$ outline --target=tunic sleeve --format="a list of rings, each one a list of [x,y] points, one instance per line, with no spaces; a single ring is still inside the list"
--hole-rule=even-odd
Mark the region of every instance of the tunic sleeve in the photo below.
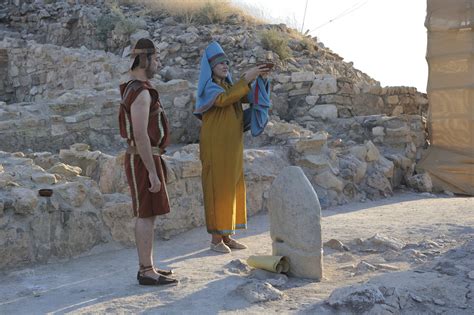
[[[226,91],[225,92],[220,94],[216,99],[214,105],[217,107],[224,107],[229,106],[233,104],[241,99],[245,96],[246,96],[250,89],[245,79],[241,79],[234,85]]]

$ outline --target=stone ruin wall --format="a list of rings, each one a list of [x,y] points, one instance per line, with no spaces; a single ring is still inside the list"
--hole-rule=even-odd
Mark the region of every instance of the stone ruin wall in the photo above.
[[[3,55],[1,66],[7,70],[0,97],[5,102],[0,104],[0,131],[8,135],[0,148],[9,152],[28,148],[35,151],[60,149],[76,142],[89,142],[94,149],[117,148],[117,110],[119,102],[118,82],[126,80],[128,61],[109,53],[45,45],[6,38],[0,45],[0,51]],[[346,79],[327,74],[318,74],[307,72],[280,73],[275,77],[273,91],[274,114],[316,131],[324,129],[327,121],[343,118],[384,114],[389,116],[410,115],[420,115],[427,110],[427,98],[413,88],[401,87],[390,88],[370,87],[366,93]],[[173,143],[190,143],[198,141],[198,122],[192,114],[195,82],[179,79],[173,79],[167,82],[155,81],[174,132]]]
[[[117,55],[87,48],[95,48],[93,39],[84,39],[84,48],[67,48],[41,42],[54,43],[66,46],[78,46],[61,42],[61,33],[70,24],[64,22],[52,38],[39,38],[39,30],[50,27],[45,16],[37,31],[32,31],[35,20],[19,35],[13,31],[0,32],[0,71],[0,130],[0,201],[0,268],[75,256],[99,244],[116,241],[126,245],[133,244],[133,224],[130,208],[130,198],[122,168],[123,153],[114,154],[123,148],[124,142],[118,137],[117,114],[119,101],[118,82],[125,78],[128,61]],[[382,87],[375,81],[321,46],[312,55],[290,42],[295,57],[284,66],[280,65],[273,77],[273,112],[271,121],[262,135],[256,138],[246,135],[245,172],[247,183],[249,215],[265,209],[270,185],[281,169],[288,165],[301,166],[317,193],[323,208],[353,201],[361,201],[389,196],[395,188],[408,186],[429,192],[425,178],[413,174],[415,163],[425,143],[426,136],[423,116],[429,106],[425,95],[407,87]],[[171,170],[169,189],[173,212],[157,220],[158,235],[165,238],[204,223],[200,178],[201,168],[197,144],[198,136],[199,122],[192,114],[200,51],[205,45],[199,38],[218,39],[235,62],[235,74],[271,53],[263,49],[249,30],[235,27],[183,26],[169,19],[156,21],[155,28],[140,31],[132,36],[151,35],[161,46],[162,55],[166,56],[163,69],[155,81],[172,126],[173,143],[177,145],[166,158]],[[8,1],[22,9],[9,17],[10,26],[20,27],[22,19],[31,19],[30,1]],[[49,199],[37,196],[37,189],[50,186],[56,193]],[[74,24],[68,32],[77,33],[91,16],[83,14],[84,22]],[[58,5],[55,15],[65,11]],[[72,16],[64,14],[65,22]],[[87,7],[80,10],[95,10]]]

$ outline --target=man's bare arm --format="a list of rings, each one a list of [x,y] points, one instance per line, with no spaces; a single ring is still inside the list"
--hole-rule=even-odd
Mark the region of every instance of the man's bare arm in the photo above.
[[[138,153],[140,156],[149,174],[150,186],[149,190],[154,193],[159,191],[161,188],[161,183],[157,175],[155,164],[153,159],[152,150],[148,133],[149,109],[150,109],[151,97],[148,90],[143,90],[137,97],[131,106],[131,117],[133,128],[134,137]]]

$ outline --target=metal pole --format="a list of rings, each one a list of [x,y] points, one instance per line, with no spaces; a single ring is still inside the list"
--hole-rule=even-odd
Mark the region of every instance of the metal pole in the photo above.
[[[303,31],[305,20],[306,12],[307,10],[308,0],[306,0],[305,8],[304,12],[302,25],[301,29],[301,33],[303,33]]]

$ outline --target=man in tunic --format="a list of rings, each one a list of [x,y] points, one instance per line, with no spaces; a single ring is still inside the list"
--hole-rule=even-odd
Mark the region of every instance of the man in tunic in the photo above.
[[[210,249],[222,253],[230,253],[232,249],[245,249],[247,246],[230,237],[238,229],[246,229],[246,194],[243,169],[243,116],[242,101],[245,100],[250,88],[249,84],[259,76],[268,73],[268,69],[262,66],[252,68],[245,73],[240,80],[233,84],[229,69],[229,60],[221,47],[217,42],[213,42],[206,49],[201,60],[200,76],[198,85],[197,100],[194,114],[203,121],[200,136],[200,157],[202,165],[202,182],[207,230],[212,236]]]
[[[152,41],[148,39],[139,39],[130,55],[133,61],[130,72],[130,81],[120,85],[122,99],[119,114],[120,135],[127,140],[128,145],[124,164],[127,180],[131,190],[133,214],[137,217],[135,227],[135,235],[139,261],[139,270],[137,274],[137,279],[140,285],[160,285],[177,283],[177,280],[171,277],[172,271],[153,268],[153,249],[154,225],[156,216],[168,213],[170,208],[166,186],[166,169],[161,154],[163,154],[168,143],[169,133],[168,123],[161,105],[158,92],[151,85],[149,81],[156,73],[160,65],[158,53]]]

